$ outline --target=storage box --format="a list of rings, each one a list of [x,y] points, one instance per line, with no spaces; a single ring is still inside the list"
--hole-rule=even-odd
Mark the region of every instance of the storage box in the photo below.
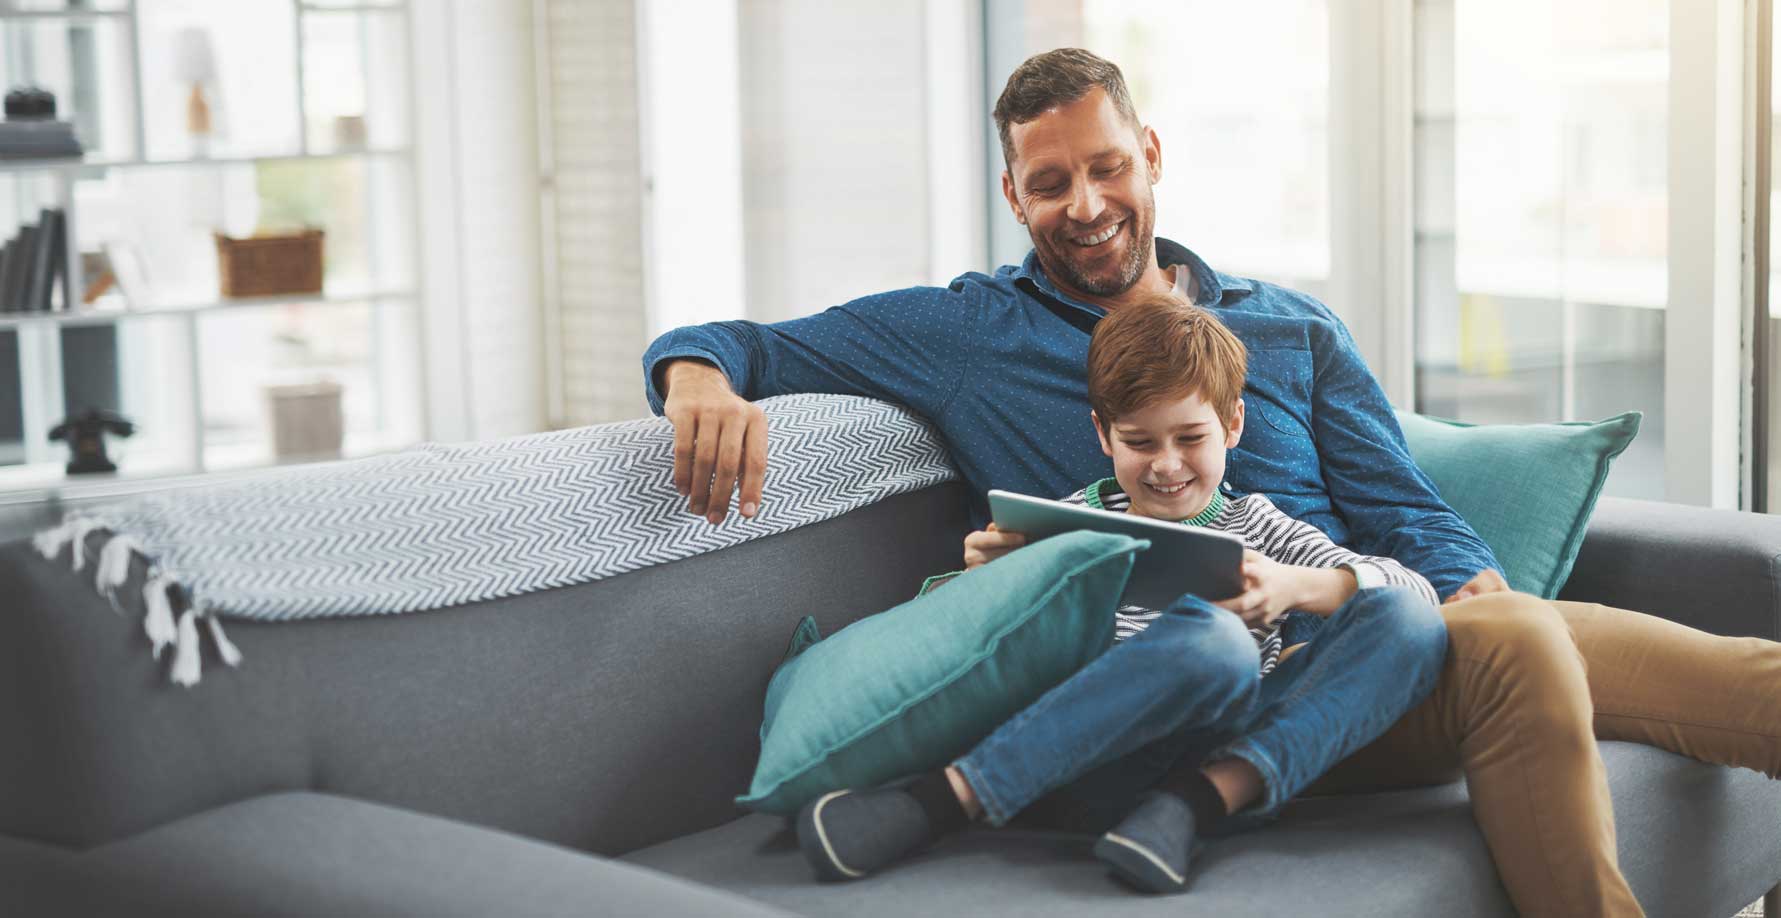
[[[323,230],[310,229],[296,234],[262,235],[238,239],[215,233],[219,265],[220,293],[226,297],[250,297],[321,292],[323,285]]]
[[[286,385],[265,386],[275,461],[282,462],[340,458],[343,444],[342,387],[331,381]]]

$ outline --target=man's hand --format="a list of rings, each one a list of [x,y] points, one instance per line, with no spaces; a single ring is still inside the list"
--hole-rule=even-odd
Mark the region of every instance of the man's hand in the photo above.
[[[705,361],[677,360],[669,363],[662,377],[667,386],[663,414],[674,427],[674,484],[680,494],[689,498],[688,511],[704,515],[711,524],[720,523],[727,515],[730,496],[740,483],[740,513],[750,519],[758,512],[767,460],[767,424],[763,409],[735,394],[722,372]]]
[[[1446,599],[1443,604],[1451,604],[1475,596],[1498,592],[1507,592],[1512,590],[1501,573],[1493,569],[1486,569],[1479,572],[1475,577]]]
[[[988,563],[1026,544],[1027,540],[1024,534],[1019,533],[999,531],[993,522],[984,530],[971,532],[964,540],[964,558],[966,570],[970,570]]]

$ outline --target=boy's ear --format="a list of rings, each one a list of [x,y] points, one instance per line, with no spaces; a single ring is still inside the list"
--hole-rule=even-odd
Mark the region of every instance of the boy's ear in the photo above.
[[[1102,449],[1105,455],[1109,457],[1113,456],[1110,443],[1107,434],[1096,413],[1091,409],[1090,417],[1093,424]]]
[[[1245,406],[1243,401],[1240,397],[1235,403],[1232,420],[1227,435],[1225,449],[1235,448],[1239,441],[1244,428],[1245,418]]]

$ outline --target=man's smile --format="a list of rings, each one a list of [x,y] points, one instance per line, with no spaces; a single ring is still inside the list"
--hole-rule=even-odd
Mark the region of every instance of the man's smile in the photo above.
[[[1105,243],[1115,237],[1123,227],[1126,221],[1122,219],[1098,232],[1072,237],[1071,242],[1080,247],[1094,247]]]

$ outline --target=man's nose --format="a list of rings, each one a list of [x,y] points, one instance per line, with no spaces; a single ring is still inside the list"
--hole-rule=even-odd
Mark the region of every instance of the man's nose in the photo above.
[[[1067,216],[1075,223],[1084,224],[1093,224],[1104,209],[1104,199],[1096,183],[1092,181],[1080,181],[1075,184]]]

